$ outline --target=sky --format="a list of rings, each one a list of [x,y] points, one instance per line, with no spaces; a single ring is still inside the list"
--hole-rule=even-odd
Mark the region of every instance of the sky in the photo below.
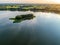
[[[35,3],[33,4],[38,3],[41,4],[39,3],[46,4],[60,4],[60,0],[0,0],[0,3]]]

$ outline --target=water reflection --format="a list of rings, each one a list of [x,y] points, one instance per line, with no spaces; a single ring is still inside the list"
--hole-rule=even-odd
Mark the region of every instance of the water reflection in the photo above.
[[[8,19],[13,20],[13,23],[19,23],[26,20],[30,20],[34,18],[35,16],[32,14],[27,14],[25,15],[18,15],[14,18],[10,18]]]
[[[18,14],[20,16],[20,14],[22,15],[24,13],[24,14],[27,14],[27,12],[7,12],[5,11],[6,14],[4,14],[4,12],[2,12],[2,15],[0,14],[0,45],[60,45],[60,15],[57,14],[53,14],[53,13],[43,13],[43,12],[36,12],[34,13],[34,16],[37,16],[35,18],[33,16],[29,17],[30,19],[27,19],[25,15],[25,20],[23,20],[23,18],[20,19],[19,17],[18,19],[15,19]],[[20,21],[20,22],[22,22],[22,23],[12,23],[12,21],[11,20],[15,21],[16,20]],[[33,17],[32,19],[31,17]],[[22,21],[20,21],[21,19]],[[25,20],[27,20],[26,22]],[[10,17],[10,20],[9,20]],[[8,13],[8,14],[7,14]],[[34,19],[33,18],[34,18]]]

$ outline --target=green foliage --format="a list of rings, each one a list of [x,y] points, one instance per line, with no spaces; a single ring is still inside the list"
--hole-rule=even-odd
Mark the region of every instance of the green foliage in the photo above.
[[[32,14],[27,14],[23,15],[18,15],[14,18],[9,18],[10,20],[14,20],[13,23],[17,23],[21,22],[25,20],[30,20],[34,18],[35,16]]]

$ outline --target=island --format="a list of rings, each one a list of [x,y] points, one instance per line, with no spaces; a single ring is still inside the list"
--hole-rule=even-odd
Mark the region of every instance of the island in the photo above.
[[[34,18],[35,16],[32,14],[26,14],[22,15],[18,15],[14,18],[9,18],[10,20],[14,20],[13,23],[17,23],[21,22],[25,20],[30,20]]]

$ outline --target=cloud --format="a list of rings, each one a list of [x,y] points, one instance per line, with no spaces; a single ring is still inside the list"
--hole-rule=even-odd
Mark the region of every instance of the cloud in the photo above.
[[[0,0],[0,3],[60,3],[60,0]]]

